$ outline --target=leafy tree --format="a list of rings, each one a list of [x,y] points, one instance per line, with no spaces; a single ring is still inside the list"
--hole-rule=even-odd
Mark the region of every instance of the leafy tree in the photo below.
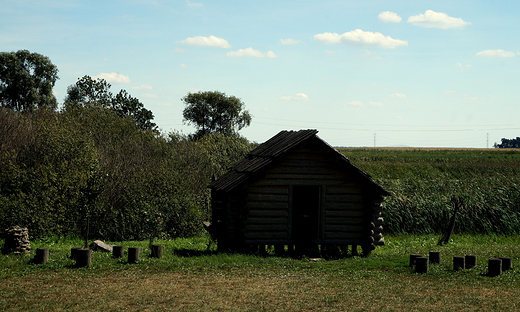
[[[155,130],[157,125],[151,121],[155,118],[151,110],[146,109],[142,103],[136,98],[131,96],[126,90],[121,90],[115,97],[110,91],[111,85],[103,79],[92,79],[90,76],[86,75],[67,88],[67,95],[65,99],[65,108],[70,110],[72,106],[92,107],[95,106],[114,110],[120,117],[130,116],[134,119],[137,126],[142,129],[147,130]]]
[[[201,137],[210,133],[220,133],[226,135],[231,135],[235,134],[241,129],[250,125],[251,117],[249,111],[244,110],[245,104],[238,98],[234,96],[227,96],[225,93],[217,91],[208,91],[204,92],[190,93],[181,99],[187,105],[183,112],[184,122],[188,124],[193,125],[197,128],[197,132],[194,137]]]
[[[514,139],[510,139],[502,138],[501,141],[503,143],[499,144],[495,143],[494,146],[496,148],[520,148],[520,137],[518,137]]]
[[[55,109],[57,106],[57,102],[52,90],[58,77],[58,69],[47,57],[37,53],[31,53],[26,50],[20,50],[16,52],[0,52],[0,106],[22,111],[30,111],[37,107]]]

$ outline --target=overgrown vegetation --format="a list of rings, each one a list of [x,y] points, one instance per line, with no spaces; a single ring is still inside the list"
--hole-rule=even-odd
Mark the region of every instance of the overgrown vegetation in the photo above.
[[[393,195],[385,200],[384,216],[385,220],[384,233],[440,233],[445,230],[453,212],[452,195],[463,198],[465,205],[458,213],[454,233],[502,234],[509,235],[520,234],[520,152],[514,150],[494,149],[381,149],[344,148],[340,150],[357,166],[369,174]]]
[[[20,112],[4,108],[0,110],[0,228],[4,229],[16,224],[27,227],[32,238],[54,235],[85,235],[88,229],[90,238],[118,240],[145,239],[152,237],[185,237],[200,234],[202,230],[202,222],[209,219],[209,193],[207,188],[212,176],[221,174],[233,160],[241,158],[252,148],[252,144],[240,136],[209,135],[198,141],[189,140],[186,135],[178,134],[163,135],[153,130],[141,129],[132,116],[122,116],[112,109],[95,105],[91,106],[70,106],[62,112],[40,109],[29,112]]]

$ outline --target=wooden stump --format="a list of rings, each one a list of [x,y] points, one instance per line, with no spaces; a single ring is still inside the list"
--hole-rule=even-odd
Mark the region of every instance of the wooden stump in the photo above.
[[[453,270],[457,271],[458,270],[464,270],[465,268],[465,257],[459,256],[454,256],[453,259]]]
[[[428,262],[429,262],[427,257],[422,257],[422,256],[420,257],[416,257],[415,260],[416,265],[415,272],[418,273],[424,273],[422,274],[428,273]]]
[[[71,248],[71,252],[70,257],[71,259],[76,260],[77,252],[77,251],[82,248],[79,247],[73,247],[75,248]]]
[[[357,256],[358,254],[358,249],[357,251],[358,247],[357,249],[358,246],[356,245],[352,245],[352,256]]]
[[[268,246],[264,245],[259,245],[259,251],[260,255],[266,257],[268,254],[266,247]]]
[[[500,275],[502,271],[502,260],[500,259],[489,259],[488,262],[488,276],[494,277]]]
[[[421,257],[423,256],[419,254],[411,254],[410,256],[409,265],[410,267],[416,264],[416,258]]]
[[[155,245],[155,244],[151,246],[151,257],[160,259],[161,257],[162,259],[163,251],[163,245],[158,245],[160,244]]]
[[[123,258],[124,256],[124,246],[113,246],[113,248],[112,252],[113,258]]]
[[[90,267],[91,265],[91,259],[92,251],[89,249],[77,249],[75,253],[76,259],[76,267]]]
[[[475,255],[466,255],[465,258],[465,267],[466,269],[470,269],[475,267],[477,263],[477,256]]]
[[[499,258],[502,262],[502,271],[510,270],[512,267],[512,258],[508,257],[501,257]]]
[[[138,262],[139,258],[139,247],[129,247],[128,250],[128,263],[132,264],[136,264]]]
[[[37,248],[36,253],[34,260],[35,263],[38,264],[44,264],[48,262],[49,256],[49,249],[47,248]]]
[[[441,252],[434,251],[430,251],[429,254],[429,262],[432,263],[440,264],[441,260]]]

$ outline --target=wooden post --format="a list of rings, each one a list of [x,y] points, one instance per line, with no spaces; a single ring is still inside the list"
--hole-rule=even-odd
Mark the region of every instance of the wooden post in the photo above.
[[[475,267],[477,262],[477,256],[475,255],[466,255],[465,258],[465,267],[466,269],[470,269]]]
[[[440,264],[441,262],[441,252],[434,251],[430,251],[429,254],[429,262],[432,263]]]
[[[357,251],[358,247],[357,249],[358,246],[356,245],[352,245],[352,256],[357,256],[358,254],[358,249]]]
[[[508,257],[501,257],[499,258],[502,262],[502,271],[510,270],[512,267],[512,258]]]
[[[124,246],[113,246],[113,250],[112,252],[113,258],[123,258],[124,256]]]
[[[415,258],[416,267],[415,270],[416,273],[428,273],[428,258],[426,257],[419,257]]]
[[[488,262],[488,276],[494,277],[500,275],[502,271],[502,260],[500,259],[489,259]]]
[[[457,271],[458,270],[464,270],[465,268],[465,257],[459,256],[454,256],[453,259],[453,270]]]
[[[38,264],[44,264],[48,262],[49,254],[49,249],[47,248],[37,248],[35,257],[34,262]]]
[[[419,254],[411,254],[410,256],[409,265],[410,267],[416,264],[416,258],[421,257],[423,256]]]
[[[81,248],[76,250],[76,267],[90,267],[91,265],[91,259],[92,251],[89,249],[81,249]]]
[[[70,257],[71,259],[76,260],[77,255],[77,251],[82,248],[78,247],[73,247],[75,248],[71,248],[71,252]]]
[[[163,245],[161,245],[155,244],[151,246],[151,257],[158,258],[158,259],[162,258],[163,252]]]
[[[138,262],[139,258],[139,247],[129,247],[128,250],[128,263],[132,264],[136,264]]]

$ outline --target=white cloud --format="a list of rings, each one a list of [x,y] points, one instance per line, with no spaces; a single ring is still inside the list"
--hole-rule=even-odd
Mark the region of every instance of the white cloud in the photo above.
[[[92,77],[95,79],[103,79],[107,81],[107,82],[118,83],[130,83],[130,79],[128,76],[120,74],[114,72],[112,73],[101,73],[98,75]]]
[[[352,101],[347,103],[348,106],[352,106],[363,107],[364,105],[362,101]]]
[[[472,24],[463,20],[459,18],[450,17],[448,14],[440,12],[435,12],[431,10],[427,10],[424,14],[421,14],[409,17],[407,22],[417,26],[428,28],[439,28],[443,29],[454,28],[459,28],[468,25]]]
[[[189,1],[186,1],[186,3],[189,7],[200,8],[198,7],[202,7],[205,6],[201,3],[197,3]]]
[[[464,65],[458,62],[458,63],[455,64],[456,67],[462,67],[460,68],[464,67],[468,67],[468,68],[473,66],[469,64]]]
[[[315,35],[314,38],[317,41],[324,44],[344,44],[353,46],[368,47],[393,48],[401,46],[408,46],[408,42],[406,41],[391,38],[390,36],[385,36],[379,32],[375,32],[362,31],[363,30],[359,29],[341,34],[333,33],[324,33]]]
[[[148,85],[139,85],[141,86],[136,86],[132,87],[132,89],[137,90],[151,90],[153,89],[152,86]]]
[[[258,50],[254,50],[254,49],[250,47],[245,49],[240,49],[236,51],[231,51],[226,53],[227,57],[262,57],[273,58],[280,57],[271,51],[269,51],[266,53],[262,53],[262,52]]]
[[[511,51],[506,51],[499,49],[497,50],[486,50],[476,53],[476,56],[483,57],[514,57],[515,55],[515,53]]]
[[[297,40],[290,38],[286,39],[280,39],[280,43],[286,45],[297,44],[302,42],[301,40]]]
[[[381,12],[378,16],[379,20],[383,21],[384,22],[388,22],[397,23],[401,22],[402,18],[400,16],[393,12],[389,11],[384,11],[386,12]]]
[[[208,37],[201,36],[189,37],[183,40],[179,41],[181,44],[199,46],[219,47],[222,48],[231,48],[231,45],[224,39],[211,35]]]
[[[381,102],[377,102],[371,101],[368,103],[372,106],[376,106],[379,107],[383,106],[383,103]]]
[[[180,64],[180,67],[184,68],[188,68],[189,66],[186,64]]]
[[[297,93],[299,94],[288,96],[283,96],[280,98],[281,100],[290,101],[306,101],[308,100],[308,96],[306,94],[302,93]]]
[[[175,48],[174,51],[176,52],[183,53],[187,51],[187,49],[179,48]]]
[[[404,98],[406,97],[406,95],[402,93],[396,93],[398,92],[391,94],[390,93],[389,97],[393,97]]]
[[[449,95],[453,95],[457,94],[457,92],[453,90],[447,90],[449,91],[445,91],[444,94]]]
[[[159,98],[159,96],[155,94],[147,93],[143,94],[142,93],[141,97],[148,98]]]

